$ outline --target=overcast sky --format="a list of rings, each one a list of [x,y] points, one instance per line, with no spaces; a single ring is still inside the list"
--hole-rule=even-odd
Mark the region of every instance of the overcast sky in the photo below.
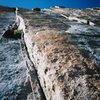
[[[100,7],[100,0],[0,0],[0,5],[8,6],[15,7],[31,8],[39,7],[42,8],[46,8],[52,6],[57,6],[55,5],[69,7],[75,8],[79,8],[94,7]]]

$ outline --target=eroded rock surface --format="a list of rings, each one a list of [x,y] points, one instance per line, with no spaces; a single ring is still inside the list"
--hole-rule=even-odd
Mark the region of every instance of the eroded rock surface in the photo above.
[[[23,30],[24,36],[22,40],[18,40],[2,38],[3,33],[8,24],[15,22],[15,18],[14,9],[2,7],[0,7],[0,65],[0,100],[57,100],[100,100],[100,22],[99,18],[100,14],[100,9],[75,9],[59,8],[59,7],[47,9],[43,9],[39,12],[23,9],[19,9],[18,16],[19,21],[20,19],[20,24],[18,28]],[[22,47],[21,44],[19,44],[22,43]]]
[[[23,58],[22,51],[20,43],[21,40],[19,39],[20,40],[9,39],[11,38],[7,39],[2,37],[2,35],[7,29],[9,24],[13,24],[15,21],[15,17],[14,10],[10,8],[2,7],[0,7],[0,100],[27,100],[28,93],[29,94],[30,94],[32,90],[31,89],[31,88],[28,76],[27,74],[28,74],[26,63],[25,59]]]
[[[24,36],[25,41],[28,51],[30,57],[36,68],[40,82],[47,100],[99,100],[100,98],[100,43],[99,45],[100,39],[100,25],[98,21],[100,21],[98,17],[100,16],[100,10],[92,9],[72,9],[56,8],[52,8],[50,9],[44,9],[40,12],[26,11],[27,12],[20,11],[21,15],[25,22],[26,28],[26,30]]]

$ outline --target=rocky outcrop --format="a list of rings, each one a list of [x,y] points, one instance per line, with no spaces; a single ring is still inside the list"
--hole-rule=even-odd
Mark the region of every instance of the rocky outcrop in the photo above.
[[[7,38],[2,37],[6,30],[8,30],[8,26],[11,24],[15,23],[15,17],[14,10],[10,9],[12,8],[4,7],[0,7],[0,100],[27,100],[28,95],[32,92],[32,91],[29,80],[28,73],[27,69],[26,62],[22,54],[22,49],[20,44],[21,40],[17,40],[10,38],[9,39]],[[8,32],[11,37],[12,35]]]
[[[18,40],[2,38],[3,30],[7,25],[15,21],[15,15],[13,11],[15,9],[7,8],[2,8],[0,17],[1,20],[0,25],[0,37],[1,35],[0,44],[0,73],[0,99],[3,100],[7,99],[14,100],[57,100],[99,100],[100,98],[100,25],[99,20],[100,13],[99,9],[72,9],[57,7],[53,8],[47,9],[42,9],[38,12],[25,9],[19,9],[19,11],[16,19],[18,18],[17,22],[19,30],[23,30],[22,38]],[[19,19],[19,24],[18,22]]]
[[[38,76],[40,83],[42,87],[47,100],[56,100],[54,99],[61,100],[99,100],[100,98],[100,66],[100,52],[99,48],[100,36],[99,24],[95,23],[94,22],[94,26],[89,25],[91,24],[81,22],[80,20],[85,18],[81,15],[86,15],[86,19],[85,20],[89,19],[91,23],[93,18],[95,16],[99,16],[100,13],[99,10],[87,9],[73,9],[57,8],[52,9],[45,9],[41,11],[43,12],[36,13],[32,11],[24,12],[20,11],[21,14],[25,22],[26,28],[26,30],[24,34],[24,37],[28,52],[31,60],[34,64],[34,66],[37,71]],[[73,20],[69,20],[71,16],[75,17]],[[79,19],[78,20],[74,20],[75,18]],[[95,14],[94,15],[93,17],[91,14]],[[81,13],[80,15],[78,14]],[[63,14],[64,16],[61,15]]]

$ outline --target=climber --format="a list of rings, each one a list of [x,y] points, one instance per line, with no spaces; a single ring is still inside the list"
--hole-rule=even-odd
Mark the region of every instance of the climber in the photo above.
[[[16,7],[15,13],[17,16],[18,12],[18,8]]]
[[[87,21],[87,25],[90,25],[90,21],[88,19]]]
[[[17,22],[16,24],[15,22],[12,26],[12,30],[17,30],[18,28]]]
[[[5,30],[12,30],[12,24],[8,25],[7,29]]]

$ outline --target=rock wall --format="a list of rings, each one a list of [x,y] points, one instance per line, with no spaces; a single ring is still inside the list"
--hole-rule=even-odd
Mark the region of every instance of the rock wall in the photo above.
[[[100,52],[99,48],[100,44],[99,45],[100,39],[100,34],[99,23],[95,23],[100,19],[95,19],[95,21],[92,20],[94,20],[94,16],[96,17],[100,15],[100,11],[99,10],[89,9],[68,9],[58,8],[54,8],[52,9],[45,9],[40,12],[25,11],[20,11],[21,15],[23,18],[25,22],[26,28],[26,30],[24,34],[24,38],[30,58],[34,64],[35,68],[37,71],[38,76],[40,83],[42,87],[47,100],[99,100],[100,98]],[[79,20],[83,19],[88,20],[93,22],[95,26],[91,26],[90,24],[79,21]],[[78,21],[73,19],[74,20],[69,20],[72,16],[76,18],[79,18]],[[84,14],[85,12],[85,17],[83,16]],[[93,16],[90,14],[94,14]],[[61,15],[63,14],[64,16]]]
[[[15,19],[16,19],[15,17],[14,10],[10,8],[6,7],[0,7],[0,100],[27,100],[27,97],[32,91],[29,80],[28,73],[27,69],[26,62],[22,54],[22,49],[20,44],[21,40],[19,39],[15,39],[8,37],[10,38],[4,38],[3,35],[4,37],[3,33],[9,29],[10,23],[11,25],[15,23]]]
[[[18,15],[15,17],[20,20],[18,29],[23,30],[24,34],[22,34],[22,39],[18,40],[2,38],[3,33],[6,29],[8,25],[14,23],[15,19],[14,8],[10,8],[0,7],[0,46],[0,99],[3,100],[5,99],[16,100],[55,100],[100,100],[100,22],[100,9],[77,9],[59,8],[59,7],[47,9],[43,9],[40,11],[33,11],[25,9],[19,9]]]
[[[21,43],[23,47],[22,49],[24,58],[25,59],[28,72],[29,79],[31,86],[32,92],[29,96],[28,94],[27,100],[46,100],[45,96],[41,87],[41,85],[38,78],[37,72],[34,66],[34,64],[31,60],[28,52],[27,49],[24,37],[25,29],[25,25],[24,21],[22,17],[18,15],[16,15],[16,20],[17,18],[16,22],[18,25],[18,30],[22,30],[21,39]]]

